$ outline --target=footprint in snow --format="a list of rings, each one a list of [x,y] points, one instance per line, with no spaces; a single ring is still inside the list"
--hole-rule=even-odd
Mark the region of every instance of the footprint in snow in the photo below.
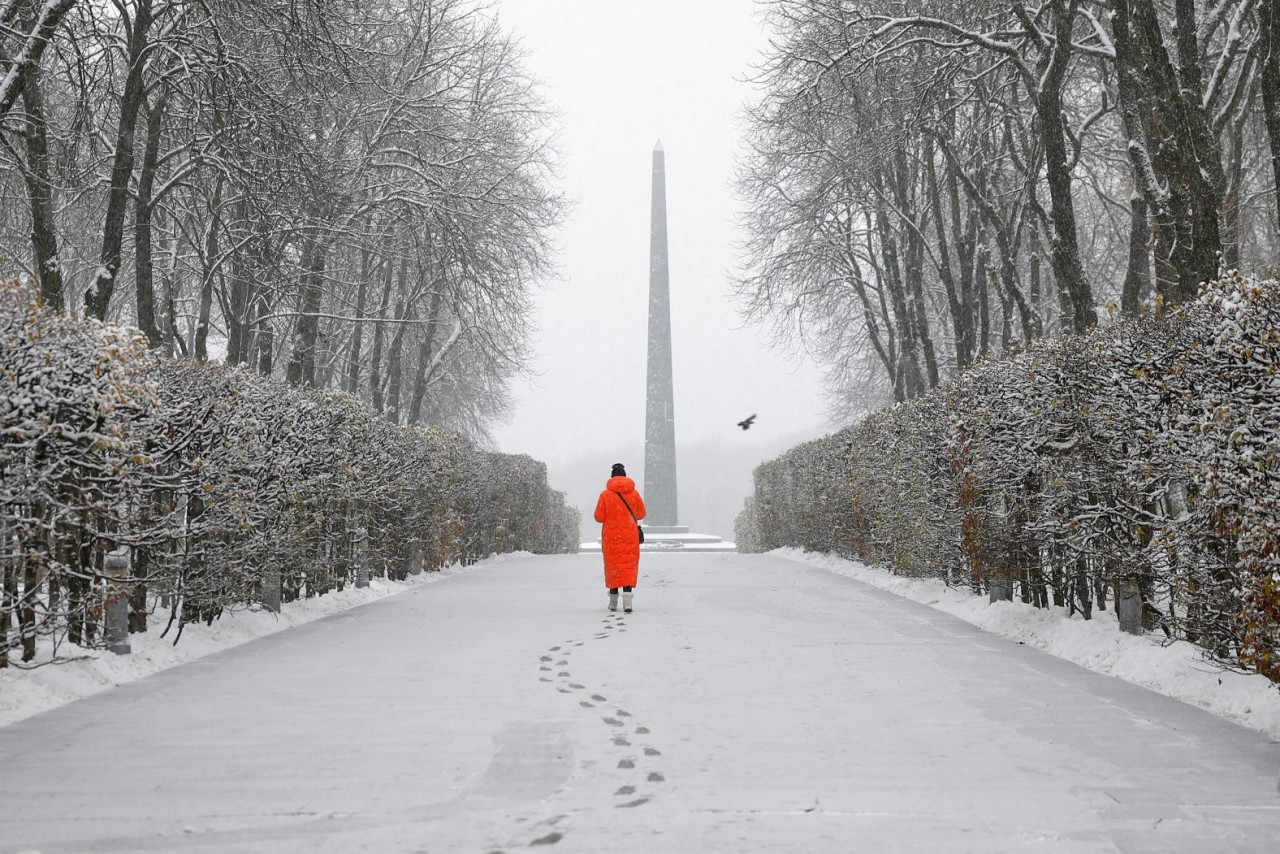
[[[530,846],[534,846],[549,845],[557,843],[564,837],[564,833],[560,831],[554,831],[546,835],[530,842]]]

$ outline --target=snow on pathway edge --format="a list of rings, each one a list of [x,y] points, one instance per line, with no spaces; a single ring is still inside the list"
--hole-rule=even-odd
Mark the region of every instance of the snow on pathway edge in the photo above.
[[[210,626],[200,622],[187,625],[177,646],[172,643],[173,632],[161,639],[168,615],[152,615],[147,632],[130,635],[131,654],[118,656],[103,650],[82,651],[83,658],[28,670],[11,667],[0,671],[0,727],[102,691],[243,643],[487,565],[529,556],[525,551],[490,557],[469,566],[454,565],[438,571],[424,572],[400,582],[382,578],[371,579],[367,588],[348,587],[319,597],[284,603],[280,615],[261,610],[225,613]]]
[[[836,556],[781,547],[770,554],[827,570],[951,614],[987,631],[1031,645],[1050,654],[1193,705],[1280,740],[1280,690],[1261,674],[1246,674],[1223,669],[1205,660],[1196,647],[1186,641],[1162,644],[1163,636],[1134,636],[1120,632],[1112,609],[1087,620],[1058,608],[1041,609],[1019,602],[994,602],[948,587],[940,580],[902,577]]]

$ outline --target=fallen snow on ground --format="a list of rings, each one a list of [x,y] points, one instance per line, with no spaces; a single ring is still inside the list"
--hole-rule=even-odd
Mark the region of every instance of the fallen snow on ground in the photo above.
[[[951,588],[937,580],[906,578],[838,557],[779,548],[774,555],[832,571],[956,616],[980,628],[1022,642],[1095,671],[1115,676],[1209,711],[1280,740],[1280,692],[1263,676],[1224,670],[1205,660],[1195,646],[1185,642],[1163,643],[1163,635],[1130,636],[1119,631],[1113,611],[1101,612],[1091,621],[1058,608],[1038,609],[1020,602],[995,602]],[[160,635],[166,621],[154,617],[148,632],[129,636],[132,654],[120,656],[104,651],[88,650],[77,660],[25,670],[13,668],[0,672],[0,727],[92,694],[260,637],[454,575],[469,568],[455,566],[397,582],[375,578],[367,588],[352,587],[317,598],[286,603],[280,615],[262,611],[243,611],[223,615],[211,625],[188,624],[178,645]],[[488,559],[477,566],[527,556],[517,553]]]
[[[1181,641],[1169,643],[1160,635],[1135,636],[1120,632],[1113,609],[1098,613],[1089,621],[1055,607],[1043,609],[1019,602],[995,602],[946,586],[941,580],[898,577],[886,571],[835,556],[782,547],[771,553],[846,576],[958,617],[982,629],[1022,642],[1100,673],[1111,675],[1201,708],[1280,740],[1280,690],[1262,675],[1228,671],[1207,661],[1193,644]]]
[[[118,655],[102,650],[80,650],[76,659],[26,670],[12,666],[0,672],[0,727],[95,693],[246,642],[250,640],[340,612],[484,565],[529,556],[524,551],[486,559],[469,567],[455,566],[432,572],[424,572],[400,582],[382,578],[371,579],[369,587],[357,588],[353,585],[327,595],[285,603],[280,614],[260,610],[225,613],[210,626],[200,622],[186,625],[178,644],[173,643],[176,627],[162,639],[167,620],[165,615],[152,615],[147,632],[130,635],[131,654]]]

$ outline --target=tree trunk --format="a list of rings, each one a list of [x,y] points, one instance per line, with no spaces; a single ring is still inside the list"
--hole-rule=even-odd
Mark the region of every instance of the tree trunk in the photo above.
[[[30,198],[33,258],[42,300],[45,306],[59,312],[65,309],[64,286],[55,225],[53,190],[49,169],[48,128],[44,106],[42,73],[37,65],[29,70],[23,89],[24,106],[26,114],[25,135],[27,166],[23,173]]]
[[[1130,200],[1131,220],[1128,262],[1125,279],[1122,287],[1121,308],[1122,314],[1132,316],[1138,314],[1150,293],[1151,230],[1148,213],[1149,207],[1145,199],[1135,194]]]
[[[1262,39],[1264,44],[1262,61],[1261,92],[1274,181],[1280,187],[1280,11],[1277,7],[1278,0],[1262,0],[1259,12]],[[1272,223],[1273,227],[1280,226],[1280,191],[1272,195],[1277,208],[1277,219]]]
[[[227,365],[247,364],[251,359],[250,344],[252,321],[250,315],[253,302],[253,283],[251,278],[249,253],[254,237],[239,246],[232,259],[230,270],[230,290],[224,310],[228,339]],[[246,223],[248,216],[247,204],[242,200],[237,206],[235,217],[236,223]]]
[[[251,320],[248,313],[252,304],[251,283],[245,259],[237,253],[231,264],[231,285],[225,320],[227,325],[228,349],[226,360],[227,364],[233,366],[248,363],[250,359],[249,341]]]
[[[144,99],[143,75],[145,68],[144,53],[152,21],[152,0],[137,0],[134,19],[130,23],[127,51],[128,71],[121,99],[113,162],[108,189],[108,199],[104,222],[102,246],[99,255],[99,266],[92,284],[85,295],[85,305],[90,316],[105,321],[117,277],[120,271],[125,215],[133,173],[135,131],[138,114]]]
[[[894,235],[888,213],[881,208],[875,214],[882,260],[883,285],[888,291],[893,314],[893,321],[899,342],[899,359],[893,376],[895,401],[900,402],[920,396],[925,388],[917,348],[916,330],[909,313],[897,240]]]
[[[976,298],[979,330],[978,349],[979,356],[984,357],[990,354],[989,273],[989,258],[988,249],[981,248],[976,251],[975,270]]]
[[[207,344],[213,293],[213,287],[218,268],[218,261],[221,201],[224,182],[220,174],[216,180],[213,197],[210,202],[210,219],[205,241],[202,278],[194,346],[196,360],[203,362],[208,360]]]
[[[1121,107],[1136,184],[1151,207],[1156,249],[1156,288],[1160,304],[1171,306],[1194,299],[1200,283],[1216,277],[1222,248],[1219,215],[1219,201],[1224,180],[1220,155],[1205,109],[1193,1],[1176,0],[1176,48],[1181,68],[1174,69],[1155,5],[1137,0],[1116,0],[1112,22]],[[1163,275],[1166,261],[1173,275]]]
[[[962,221],[960,183],[953,166],[949,164],[947,181],[950,206],[951,230],[956,247],[959,264],[959,280],[960,302],[966,314],[966,325],[969,342],[970,364],[978,353],[977,336],[978,311],[975,280],[977,260],[976,246],[980,218],[971,213],[966,222]]]
[[[845,273],[844,279],[848,287],[856,293],[863,310],[863,317],[869,340],[887,376],[892,377],[897,360],[896,340],[893,334],[893,327],[885,300],[883,288],[875,288],[877,299],[873,302],[869,293],[870,288],[862,273],[852,231],[854,211],[846,211],[841,237],[843,241],[840,256]]]
[[[1225,143],[1229,145],[1223,179],[1221,222],[1220,228],[1222,249],[1221,266],[1225,269],[1237,269],[1241,263],[1242,226],[1243,209],[1242,202],[1242,186],[1244,178],[1244,154],[1246,143],[1243,137],[1243,127],[1233,121],[1224,132]]]
[[[868,318],[868,329],[876,329],[882,322],[883,334],[877,334],[875,346],[890,379],[895,377],[900,358],[899,340],[884,286],[875,288],[876,299],[874,307],[867,295],[868,284],[863,274],[850,236],[848,250],[845,254],[846,264],[858,288],[859,295],[864,307],[864,316]],[[868,228],[865,234],[865,254],[868,259],[874,259],[873,249],[874,237]],[[882,272],[872,263],[877,283],[883,278]]]
[[[0,669],[10,667],[9,651],[10,647],[9,639],[17,598],[17,583],[16,579],[17,571],[8,559],[0,562]]]
[[[384,269],[383,292],[377,320],[374,325],[374,337],[371,358],[371,404],[375,412],[382,414],[384,407],[384,382],[382,376],[382,357],[385,335],[385,321],[390,303],[392,289],[395,279],[395,267],[388,259]],[[403,279],[407,274],[408,260],[402,260],[400,267],[400,278]]]
[[[274,349],[274,328],[270,320],[271,307],[265,292],[260,290],[257,300],[257,307],[255,325],[255,334],[257,353],[257,371],[264,376],[270,376],[273,371]]]
[[[358,287],[355,311],[356,316],[348,349],[345,377],[343,384],[344,391],[354,395],[359,393],[360,371],[360,362],[362,351],[363,319],[369,278],[377,273],[372,262],[372,252],[365,250],[362,257],[361,274]]]
[[[166,262],[161,274],[162,293],[157,318],[157,325],[160,329],[163,341],[161,351],[168,356],[173,356],[175,344],[184,356],[188,355],[184,343],[177,333],[176,303],[174,293],[177,287],[178,239],[174,229],[170,229],[165,232],[166,253]],[[153,231],[155,230],[156,220],[165,218],[164,210],[160,208],[159,216],[153,216]]]
[[[961,164],[953,149],[944,139],[941,147],[957,177],[987,228],[987,233],[993,238],[999,253],[1000,273],[999,277],[1000,287],[995,290],[1001,299],[1002,310],[1008,310],[1011,303],[1017,306],[1024,339],[1031,340],[1037,325],[1037,314],[1028,304],[1019,284],[1017,264],[1018,255],[1017,232],[1021,225],[1017,220],[1006,221],[991,201],[986,176],[980,171],[976,176],[968,176],[961,171]],[[986,345],[989,339],[989,319],[985,278],[978,277],[979,286],[984,288],[977,311],[982,328],[982,352],[987,353]],[[1002,337],[1007,341],[1011,338],[1006,329]],[[983,257],[984,266],[988,259]]]
[[[400,423],[400,410],[403,368],[402,363],[403,338],[409,316],[404,298],[397,305],[396,314],[397,326],[390,347],[388,358],[388,380],[386,418],[392,424]]]
[[[1221,220],[1221,199],[1225,184],[1220,148],[1205,105],[1203,75],[1194,0],[1175,0],[1177,41],[1179,62],[1179,93],[1185,114],[1182,123],[1183,131],[1176,135],[1186,164],[1191,206],[1193,236],[1190,259],[1193,270],[1184,279],[1180,303],[1194,298],[1201,283],[1217,277],[1222,257]]]
[[[1033,313],[1033,326],[1032,333],[1037,340],[1043,336],[1043,322],[1041,263],[1040,245],[1033,247],[1029,254],[1028,265],[1028,294]]]
[[[428,384],[431,378],[428,368],[433,355],[434,341],[438,328],[442,297],[441,291],[437,289],[432,297],[424,336],[419,346],[413,394],[406,423],[411,425],[419,422]]]
[[[154,271],[152,249],[152,233],[153,191],[158,162],[163,119],[169,95],[165,92],[147,112],[147,139],[137,185],[137,198],[135,204],[135,264],[137,320],[151,347],[156,348],[162,345],[163,337],[156,321],[154,289]]]
[[[25,560],[22,595],[19,603],[18,620],[23,651],[20,659],[24,662],[30,662],[36,657],[37,621],[37,612],[36,605],[41,574],[40,569],[43,553],[38,552],[27,555]]]
[[[903,148],[898,148],[895,158],[895,191],[897,207],[909,224],[906,234],[906,248],[903,266],[904,283],[908,302],[908,316],[924,362],[924,374],[922,378],[920,394],[925,392],[925,379],[929,389],[937,387],[939,383],[939,374],[923,289],[924,267],[924,240],[915,220],[916,216],[911,196],[911,187],[915,182]]]
[[[309,229],[305,237],[302,253],[302,277],[298,319],[294,351],[287,370],[287,378],[290,383],[316,386],[316,353],[319,335],[319,315],[323,294],[322,284],[326,261],[326,253],[318,238],[317,229]]]
[[[937,241],[939,275],[944,288],[951,317],[957,371],[963,371],[971,364],[973,356],[972,328],[968,308],[962,300],[953,272],[945,219],[942,205],[941,190],[937,175],[932,137],[926,136],[924,156],[927,178],[927,187]]]
[[[1055,18],[1055,41],[1037,93],[1037,115],[1046,154],[1046,180],[1050,191],[1051,215],[1054,231],[1051,249],[1051,260],[1056,280],[1071,310],[1071,329],[1079,335],[1096,326],[1097,320],[1092,291],[1085,275],[1080,256],[1077,225],[1072,194],[1072,174],[1065,141],[1062,92],[1066,70],[1070,60],[1073,24],[1079,0],[1072,0],[1068,9],[1066,0],[1052,0]]]
[[[151,570],[151,547],[141,547],[133,549],[133,563],[131,573],[134,579],[128,590],[128,632],[133,633],[145,632],[147,628],[147,597],[148,587],[147,580]]]

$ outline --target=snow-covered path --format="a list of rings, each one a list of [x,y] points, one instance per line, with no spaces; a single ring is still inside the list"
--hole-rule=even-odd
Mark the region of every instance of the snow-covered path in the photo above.
[[[1280,835],[1280,745],[1202,711],[988,634],[947,615],[817,568],[766,555],[646,556],[634,615],[607,614],[596,555],[543,557],[497,563],[226,651],[0,729],[0,854],[24,851],[495,852],[532,846],[579,852],[955,852],[1273,852]]]

